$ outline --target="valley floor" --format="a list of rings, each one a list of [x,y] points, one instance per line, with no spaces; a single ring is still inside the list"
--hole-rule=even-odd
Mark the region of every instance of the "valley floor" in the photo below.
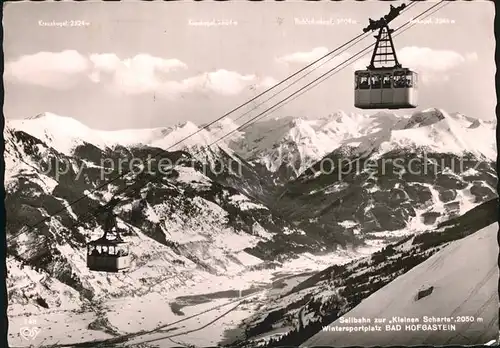
[[[367,248],[318,256],[307,254],[283,264],[281,268],[252,271],[232,276],[207,276],[173,292],[165,293],[151,292],[143,296],[126,297],[111,299],[91,309],[75,308],[65,311],[44,311],[19,305],[9,305],[9,341],[11,347],[44,346],[48,345],[67,346],[88,342],[90,347],[98,341],[124,336],[128,339],[120,345],[126,346],[149,342],[162,348],[191,344],[197,346],[213,346],[223,341],[228,342],[237,337],[239,323],[254,313],[271,298],[289,290],[313,273],[335,264],[343,263],[372,253],[375,249]]]

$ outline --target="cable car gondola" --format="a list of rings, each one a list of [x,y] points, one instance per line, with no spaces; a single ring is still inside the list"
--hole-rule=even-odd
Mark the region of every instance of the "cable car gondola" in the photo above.
[[[130,266],[130,258],[128,244],[120,238],[116,238],[111,240],[107,238],[109,234],[105,233],[105,235],[98,240],[92,241],[87,244],[87,267],[93,271],[116,272],[128,269]]]
[[[115,199],[106,204],[109,208],[105,226],[105,231],[103,236],[96,240],[87,243],[87,268],[93,271],[114,272],[124,271],[130,267],[130,261],[129,246],[121,237],[118,229],[116,225],[116,219],[112,211],[113,207],[118,203],[119,199]]]
[[[389,28],[388,23],[394,19],[405,6],[404,4],[398,7],[391,6],[391,10],[389,14],[376,21],[370,19],[370,25],[362,30],[365,32],[378,29],[379,33],[374,37],[377,39],[370,63],[366,70],[359,70],[355,71],[355,90],[354,103],[356,108],[363,109],[397,109],[416,108],[418,99],[417,89],[418,75],[413,71],[407,68],[402,67],[397,58],[391,35],[393,30]]]

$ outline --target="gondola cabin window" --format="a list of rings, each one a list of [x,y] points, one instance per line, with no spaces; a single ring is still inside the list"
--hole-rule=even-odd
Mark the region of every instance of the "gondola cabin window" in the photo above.
[[[384,89],[391,89],[392,87],[392,78],[393,78],[392,74],[386,74],[385,76],[384,74],[382,85]]]
[[[355,75],[355,89],[370,89],[370,75],[365,73],[366,74],[359,74]]]
[[[96,256],[100,255],[119,256],[128,256],[129,252],[128,247],[128,245],[119,245],[113,246],[115,245],[107,246],[99,246],[101,245],[95,246],[89,245],[88,250],[88,255]]]
[[[412,88],[413,86],[413,78],[412,74],[407,74],[405,78],[406,78],[406,87],[408,88]]]
[[[402,71],[397,71],[395,72],[394,73],[393,84],[394,88],[406,88],[407,83],[406,78],[406,73]]]
[[[380,89],[382,85],[381,80],[381,75],[377,74],[372,74],[371,79],[371,88],[374,89]]]
[[[407,72],[401,71],[395,71],[394,73],[393,84],[394,88],[416,88],[417,86],[418,74],[415,74],[417,73],[411,71]]]
[[[119,256],[128,256],[129,254],[129,250],[128,245],[122,245],[118,247],[117,247],[116,251],[116,255]]]

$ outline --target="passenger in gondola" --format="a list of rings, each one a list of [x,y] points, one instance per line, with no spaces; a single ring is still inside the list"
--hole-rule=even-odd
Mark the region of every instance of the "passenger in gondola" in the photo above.
[[[103,246],[102,249],[102,253],[105,257],[106,256],[109,254],[108,249],[108,247],[107,246]]]
[[[381,81],[379,77],[377,76],[372,76],[371,80],[372,78],[371,84],[372,88],[381,88]]]
[[[96,256],[100,255],[99,251],[95,248],[94,248],[91,253],[92,256]]]
[[[412,86],[411,76],[407,76],[405,80],[405,87],[407,88],[411,88]]]
[[[391,88],[391,79],[388,77],[384,77],[383,82],[383,88]]]
[[[362,79],[361,77],[360,85],[360,89],[369,89],[369,83],[368,78],[364,77]]]

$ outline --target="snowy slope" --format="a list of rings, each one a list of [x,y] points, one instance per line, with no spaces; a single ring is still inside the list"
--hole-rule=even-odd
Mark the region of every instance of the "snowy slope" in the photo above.
[[[360,154],[375,151],[378,157],[391,151],[404,149],[408,150],[444,153],[459,155],[472,154],[492,160],[496,158],[496,150],[495,133],[496,121],[486,121],[470,117],[457,113],[449,113],[442,109],[432,108],[406,115],[398,116],[388,112],[378,112],[368,117],[364,123],[359,124],[361,136],[354,134],[341,143],[340,147],[354,148]]]
[[[414,113],[406,118],[386,112],[379,112],[369,117],[369,122],[361,132],[366,135],[345,139],[340,146],[313,164],[296,179],[286,182],[276,201],[276,208],[302,225],[313,223],[327,233],[346,236],[349,240],[366,239],[368,234],[378,240],[426,230],[454,216],[459,215],[479,204],[496,196],[497,175],[494,165],[496,157],[495,123],[475,119],[459,114],[449,114],[442,110],[430,109]]]
[[[359,333],[334,332],[325,330],[317,334],[303,344],[303,347],[319,345],[337,346],[408,345],[426,344],[431,345],[444,345],[448,344],[459,345],[482,344],[498,337],[498,310],[499,306],[498,291],[498,245],[497,241],[498,223],[495,223],[461,240],[452,243],[422,263],[362,301],[358,306],[343,316],[344,320],[351,318],[386,318],[388,325],[393,317],[419,318],[422,325],[424,316],[437,318],[448,317],[454,318],[452,324],[456,325],[456,331],[430,331],[420,330],[414,331],[404,330],[405,324],[401,324],[402,330],[394,331]],[[416,298],[417,292],[432,286],[433,290],[431,294],[418,300]],[[476,320],[472,323],[457,323],[456,318],[460,316],[472,316]],[[344,324],[339,318],[328,327],[356,326],[356,324]]]
[[[73,312],[87,306],[99,307],[106,299],[142,296],[151,291],[166,295],[176,289],[195,286],[203,281],[236,276],[266,261],[255,256],[252,250],[269,251],[277,234],[282,234],[280,240],[286,244],[286,238],[304,234],[281,218],[275,216],[267,207],[231,187],[220,185],[203,173],[201,164],[185,153],[167,152],[161,154],[176,163],[169,173],[144,172],[139,179],[147,196],[141,199],[138,188],[129,187],[127,180],[115,180],[109,185],[102,184],[117,175],[99,168],[99,158],[122,159],[147,158],[158,150],[149,147],[129,148],[127,152],[105,152],[88,145],[80,146],[79,155],[67,156],[50,147],[42,141],[23,132],[7,129],[5,154],[7,166],[6,199],[7,214],[9,315],[17,320],[27,313],[42,315],[53,313],[65,313],[71,316]],[[117,196],[121,201],[115,211],[124,238],[131,246],[132,266],[128,273],[112,275],[88,271],[85,262],[86,252],[85,243],[102,236],[104,220],[94,209],[108,201],[113,194],[122,190]],[[41,170],[55,161],[68,165],[69,171],[59,174],[53,170]],[[42,223],[43,217],[57,213],[55,217]],[[22,229],[26,224],[37,228]],[[77,200],[69,209],[63,209]],[[289,252],[285,249],[277,253]]]
[[[498,199],[493,199],[474,208],[462,215],[439,225],[439,228],[403,238],[366,257],[347,263],[338,263],[302,280],[291,289],[280,295],[269,299],[263,305],[260,311],[245,321],[245,340],[234,342],[234,346],[249,348],[263,344],[267,347],[286,346],[296,346],[317,334],[326,326],[355,308],[371,295],[382,289],[414,269],[437,253],[467,236],[473,235],[498,221]],[[409,296],[413,296],[425,283],[414,285]],[[497,247],[485,243],[480,245],[492,248]],[[461,278],[462,273],[452,273]],[[418,302],[423,303],[425,298]]]

